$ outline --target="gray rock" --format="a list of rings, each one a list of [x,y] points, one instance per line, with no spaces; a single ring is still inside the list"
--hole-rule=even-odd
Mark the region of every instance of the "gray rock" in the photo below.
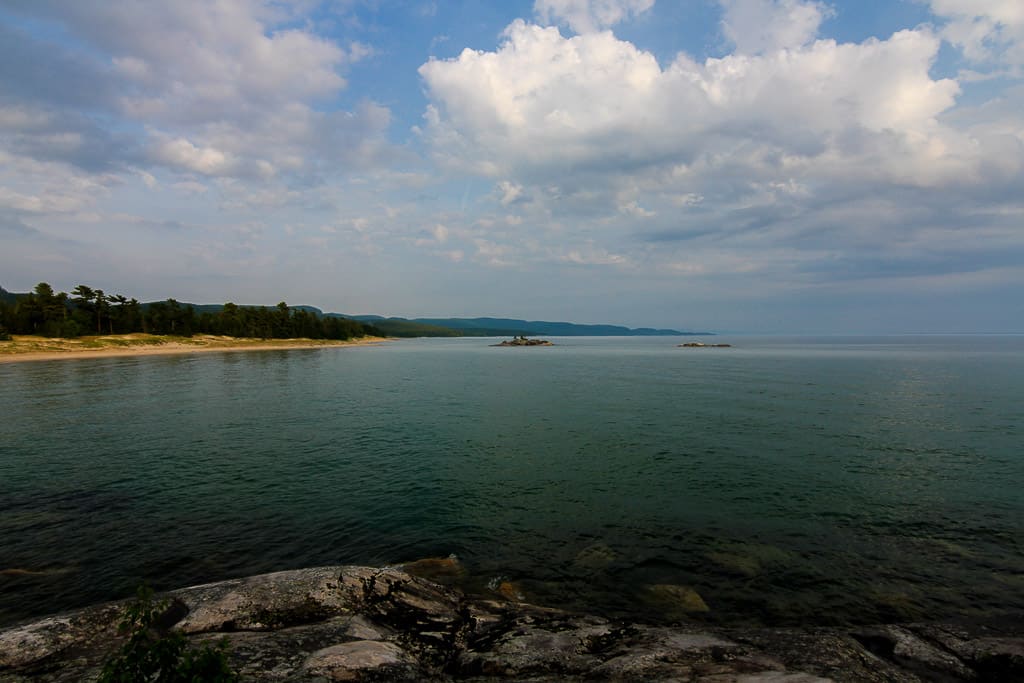
[[[96,647],[117,637],[117,626],[123,611],[122,605],[115,604],[96,607],[66,615],[49,617],[36,622],[10,628],[0,632],[0,672],[28,668],[38,662],[65,657],[74,657],[78,651]]]
[[[183,589],[170,594],[182,601],[188,607],[188,614],[177,626],[186,633],[244,630],[248,631],[273,630],[293,624],[307,623],[351,612],[352,592],[358,592],[358,583],[363,576],[357,572],[341,572],[335,567],[281,572]]]
[[[867,628],[720,628],[691,625],[660,627],[619,622],[521,603],[468,598],[459,592],[394,568],[322,567],[246,578],[183,589],[167,595],[174,601],[161,617],[163,627],[180,629],[195,644],[227,640],[231,665],[248,681],[401,680],[619,680],[766,683],[969,681],[1024,681],[1024,617],[995,623],[886,625]],[[86,681],[95,679],[104,663],[123,643],[116,629],[125,603],[111,603],[0,630],[0,683]]]
[[[537,675],[581,675],[600,664],[600,660],[593,652],[593,644],[612,631],[603,619],[589,617],[573,618],[561,614],[532,615],[528,613],[483,632],[469,641],[465,651],[458,656],[458,671],[461,675],[519,678]]]
[[[308,657],[303,666],[304,673],[337,681],[380,680],[417,680],[419,676],[417,661],[399,647],[392,643],[370,640],[359,640],[336,645],[316,651]]]
[[[969,626],[946,624],[914,625],[907,627],[917,635],[933,642],[953,655],[978,674],[979,680],[1004,681],[1024,681],[1024,640],[1021,636],[1024,629],[1019,620],[1001,621]]]
[[[906,629],[893,625],[889,625],[857,630],[852,633],[853,637],[870,651],[881,657],[898,663],[907,670],[916,672],[927,679],[932,678],[952,677],[953,680],[975,680],[976,676],[959,658],[935,645],[930,644]]]

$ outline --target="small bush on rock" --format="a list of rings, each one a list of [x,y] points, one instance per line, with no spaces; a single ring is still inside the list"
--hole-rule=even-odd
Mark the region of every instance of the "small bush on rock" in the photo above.
[[[141,682],[166,683],[190,683],[197,681],[216,683],[233,683],[239,680],[238,674],[231,670],[227,657],[226,639],[214,646],[191,647],[183,634],[177,630],[161,628],[158,621],[170,604],[166,601],[153,603],[153,591],[147,587],[140,587],[135,601],[127,607],[118,629],[129,638],[116,655],[106,662],[98,681],[102,683],[132,683]]]

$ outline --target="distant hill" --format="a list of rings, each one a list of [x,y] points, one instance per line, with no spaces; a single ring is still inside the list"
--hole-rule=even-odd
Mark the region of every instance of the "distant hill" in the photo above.
[[[465,336],[503,336],[522,335],[575,336],[669,336],[704,335],[710,334],[703,332],[682,332],[674,329],[630,328],[612,325],[588,325],[563,322],[533,321],[499,318],[417,318],[409,320],[401,318],[383,318],[371,315],[356,315],[351,317],[364,322],[369,322],[383,329],[385,324],[397,322],[411,323],[455,330]]]
[[[360,322],[371,325],[380,330],[389,336],[410,338],[415,337],[455,337],[466,336],[462,331],[446,327],[421,323],[419,322],[400,319],[378,318],[371,320],[364,320],[360,318],[355,318]]]
[[[11,305],[14,305],[19,297],[19,295],[8,291],[0,287],[0,302]]]
[[[309,312],[319,317],[347,318],[370,324],[389,336],[409,338],[416,337],[474,337],[533,336],[714,336],[708,332],[685,332],[672,329],[634,328],[613,325],[587,324],[484,317],[476,318],[417,318],[411,319],[373,315],[351,315],[324,311],[314,306],[297,305],[290,308]],[[192,304],[198,314],[206,312],[216,314],[224,307],[220,304]]]
[[[460,331],[446,327],[421,323],[399,318],[386,318],[374,315],[358,316],[352,316],[335,313],[325,313],[320,309],[315,307],[300,305],[291,308],[301,309],[322,317],[350,318],[366,324],[373,325],[376,329],[389,336],[406,338],[421,337],[451,337],[464,336]]]
[[[439,324],[432,320],[422,319],[384,318],[379,316],[366,315],[352,317],[365,324],[371,324],[379,329],[387,331],[395,336],[408,337],[461,337],[466,336],[477,337],[523,335],[532,334],[526,329],[502,329],[455,327]]]

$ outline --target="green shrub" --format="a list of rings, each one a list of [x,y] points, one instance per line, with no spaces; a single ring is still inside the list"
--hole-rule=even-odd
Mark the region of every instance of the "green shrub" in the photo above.
[[[0,327],[0,341],[11,341],[12,339],[11,335],[7,331],[1,324]]]
[[[129,638],[116,655],[106,662],[99,678],[99,683],[126,683],[147,682],[170,683],[190,683],[198,681],[216,683],[236,682],[240,679],[228,664],[226,639],[214,646],[191,647],[181,631],[160,628],[157,622],[170,604],[166,601],[154,603],[152,589],[140,587],[135,601],[127,607],[118,630]]]
[[[71,319],[63,321],[59,329],[59,333],[57,336],[64,338],[75,338],[81,336],[81,329],[78,323]]]

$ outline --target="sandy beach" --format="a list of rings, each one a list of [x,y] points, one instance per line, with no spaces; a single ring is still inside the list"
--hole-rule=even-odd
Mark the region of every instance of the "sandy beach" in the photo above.
[[[207,335],[197,335],[193,337],[171,337],[142,334],[127,334],[84,337],[73,339],[46,338],[24,335],[15,335],[11,341],[0,342],[0,363],[82,359],[112,357],[186,354],[220,352],[240,352],[330,348],[374,344],[391,340],[379,337],[366,337],[349,340],[277,339],[268,340]]]

